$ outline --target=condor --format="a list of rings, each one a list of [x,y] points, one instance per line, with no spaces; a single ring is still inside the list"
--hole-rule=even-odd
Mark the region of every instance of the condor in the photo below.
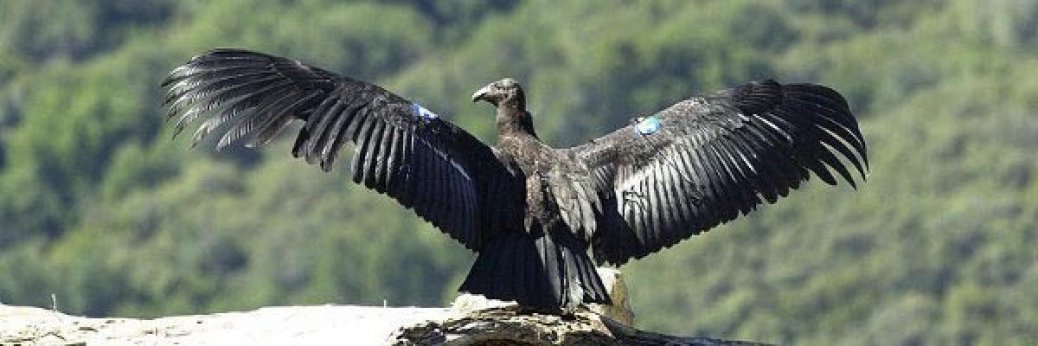
[[[540,140],[535,132],[522,87],[513,79],[498,80],[477,91],[471,99],[495,105],[498,142],[491,147],[425,108],[372,84],[345,77],[293,60],[249,51],[221,49],[198,56],[172,71],[164,83],[169,118],[176,118],[176,133],[195,120],[202,121],[193,138],[196,142],[217,131],[219,148],[244,140],[249,146],[266,144],[294,120],[303,123],[292,148],[292,154],[329,171],[346,142],[352,144],[352,180],[394,199],[479,255],[460,290],[503,300],[516,300],[520,306],[556,311],[569,310],[584,302],[605,303],[611,301],[595,271],[595,263],[619,265],[658,251],[749,212],[765,201],[772,203],[814,175],[833,186],[840,177],[855,186],[854,170],[864,179],[868,168],[865,142],[843,96],[827,87],[809,84],[782,84],[769,80],[752,82],[702,97],[691,97],[653,114],[633,119],[630,125],[574,148],[554,149]]]

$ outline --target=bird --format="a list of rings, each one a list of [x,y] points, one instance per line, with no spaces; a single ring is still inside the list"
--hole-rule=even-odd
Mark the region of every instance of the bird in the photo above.
[[[642,114],[611,133],[568,148],[553,148],[537,137],[523,87],[512,77],[495,81],[476,91],[470,99],[490,103],[495,109],[497,144],[489,145],[430,110],[378,85],[337,74],[293,59],[246,50],[222,48],[206,52],[173,69],[162,83],[167,122],[175,119],[173,138],[188,125],[200,121],[192,139],[195,145],[212,135],[218,137],[217,149],[240,143],[250,148],[268,143],[293,123],[300,124],[290,154],[329,172],[343,147],[351,147],[350,180],[392,198],[477,255],[459,290],[544,311],[572,311],[583,304],[612,302],[594,268],[599,265],[619,266],[662,250],[750,212],[766,202],[774,203],[814,176],[832,186],[843,180],[857,190],[856,179],[867,180],[868,162],[865,140],[844,96],[825,86],[806,83],[779,83],[770,79],[751,81],[713,93],[690,97],[656,112]]]

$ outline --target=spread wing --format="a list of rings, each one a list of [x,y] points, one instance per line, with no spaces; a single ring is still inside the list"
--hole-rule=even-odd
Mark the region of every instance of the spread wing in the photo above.
[[[353,143],[352,180],[393,198],[471,249],[478,249],[484,236],[478,233],[479,229],[499,229],[492,226],[505,218],[504,213],[516,209],[510,196],[522,194],[507,190],[514,186],[492,150],[468,133],[415,103],[406,100],[375,85],[337,75],[293,60],[247,51],[222,49],[204,54],[173,70],[164,83],[169,119],[177,118],[176,129],[177,134],[190,122],[203,120],[194,136],[195,144],[214,133],[220,136],[217,146],[222,147],[240,141],[247,141],[250,146],[268,142],[295,120],[304,122],[291,153],[328,171],[346,142]]]
[[[604,208],[592,241],[596,261],[618,264],[647,255],[751,211],[764,201],[772,203],[808,179],[811,172],[833,186],[837,181],[833,171],[853,186],[855,182],[845,162],[849,162],[864,180],[868,166],[865,144],[856,121],[843,97],[829,88],[808,84],[780,84],[770,80],[750,83],[709,96],[692,98],[676,104],[652,116],[636,119],[633,124],[584,145],[569,149],[574,157],[588,165],[596,191],[603,197]]]

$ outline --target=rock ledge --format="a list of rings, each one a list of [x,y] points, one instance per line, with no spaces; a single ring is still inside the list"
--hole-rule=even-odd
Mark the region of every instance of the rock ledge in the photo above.
[[[0,305],[0,345],[190,345],[301,344],[312,345],[335,344],[378,345],[388,344],[407,345],[442,344],[459,345],[493,344],[497,345],[600,344],[651,345],[751,345],[747,343],[697,337],[678,337],[640,331],[591,312],[581,312],[569,317],[518,313],[512,307],[499,307],[471,312],[464,312],[443,308],[337,306],[333,305],[311,306],[266,307],[252,311],[168,317],[154,319],[92,318],[72,316],[42,308]]]

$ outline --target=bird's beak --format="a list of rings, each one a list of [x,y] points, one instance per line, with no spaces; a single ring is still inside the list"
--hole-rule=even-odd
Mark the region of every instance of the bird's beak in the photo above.
[[[485,100],[485,99],[487,95],[490,91],[490,86],[488,85],[476,91],[472,96],[472,100],[473,102],[477,102],[481,100]]]

